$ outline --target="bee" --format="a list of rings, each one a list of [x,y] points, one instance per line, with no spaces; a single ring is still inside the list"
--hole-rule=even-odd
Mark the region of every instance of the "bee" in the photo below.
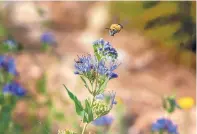
[[[115,34],[120,32],[123,28],[123,24],[117,23],[113,23],[115,24],[110,24],[112,25],[108,28],[104,28],[107,29],[109,31],[109,35],[112,36],[116,35]],[[119,19],[119,18],[118,17],[118,19]]]
[[[115,34],[120,32],[121,30],[122,28],[123,30],[123,25],[121,24],[113,24],[109,27],[111,28],[105,28],[109,30],[109,34],[110,36],[114,36]]]

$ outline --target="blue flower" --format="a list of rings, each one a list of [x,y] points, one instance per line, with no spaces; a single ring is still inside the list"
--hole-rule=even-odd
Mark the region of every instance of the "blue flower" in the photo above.
[[[152,131],[154,132],[158,132],[162,130],[168,132],[170,134],[179,134],[177,130],[177,125],[173,124],[174,123],[170,120],[165,118],[161,118],[157,120],[155,124],[154,122],[152,125]]]
[[[83,74],[89,72],[93,69],[94,63],[93,65],[93,60],[91,56],[92,55],[88,55],[86,56],[78,57],[78,59],[79,60],[75,61],[75,70],[76,68],[75,74]]]
[[[97,119],[93,121],[93,124],[97,126],[104,126],[111,125],[113,122],[114,118],[113,117],[108,115],[104,115],[104,116],[99,117],[101,118],[97,118]]]
[[[105,64],[105,62],[106,61],[102,60],[98,63],[98,68],[97,69],[99,74],[101,75],[105,75],[110,79],[117,78],[118,76],[115,72],[114,74],[114,70],[117,69],[118,66],[119,65],[113,62],[109,65],[109,66],[108,68]]]
[[[110,95],[111,103],[111,107],[116,104],[117,104],[117,103],[116,99],[115,101],[116,93],[112,91]]]
[[[113,72],[116,68],[117,70],[117,68],[119,65],[113,62],[110,66],[110,68],[107,74],[109,77],[109,79],[117,78],[119,76],[117,74]]]
[[[114,62],[112,62],[109,66],[109,67],[107,66],[105,61],[103,60],[102,59],[99,63],[96,58],[95,60],[94,60],[91,55],[86,55],[88,56],[83,56],[79,57],[78,55],[78,59],[79,60],[75,61],[75,66],[74,64],[76,71],[73,73],[78,74],[85,74],[89,72],[93,73],[97,72],[99,75],[108,77],[110,79],[117,78],[118,76],[115,72],[114,74],[114,70],[117,69],[118,66],[119,65]]]
[[[4,69],[6,71],[11,74],[16,75],[18,74],[16,70],[16,65],[14,59],[10,57],[4,56],[1,55],[0,58],[0,68]]]
[[[102,39],[97,40],[93,42],[93,45],[96,51],[96,53],[97,51],[100,56],[101,54],[101,57],[107,57],[105,58],[110,57],[113,59],[117,59],[118,55],[118,54],[115,48],[113,48],[111,44],[109,42],[105,41],[101,38]]]
[[[21,97],[25,95],[26,94],[26,90],[22,87],[21,86],[20,84],[14,81],[13,81],[10,83],[6,84],[3,88],[3,93],[10,93],[17,96]]]
[[[41,39],[40,39],[42,43],[50,45],[52,45],[56,43],[56,40],[54,36],[51,32],[45,32],[47,33],[43,33],[41,36]]]
[[[95,46],[102,45],[100,46],[104,45],[105,41],[101,38],[101,39],[94,41],[93,44]]]
[[[111,48],[110,50],[109,48],[108,54],[115,57],[116,59],[118,55],[118,54],[115,48]]]
[[[109,42],[105,42],[104,45],[104,50],[107,51],[111,50],[112,48],[111,44]]]
[[[98,64],[98,68],[97,69],[99,74],[102,75],[106,75],[106,74],[108,70],[108,69],[105,65],[105,64],[104,60],[101,60]]]

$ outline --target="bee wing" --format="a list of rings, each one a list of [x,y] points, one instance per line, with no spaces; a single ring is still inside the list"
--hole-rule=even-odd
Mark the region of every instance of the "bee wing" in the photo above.
[[[120,24],[124,26],[129,24],[129,20],[125,20]]]
[[[119,23],[120,21],[120,17],[117,15],[113,17],[113,23]]]

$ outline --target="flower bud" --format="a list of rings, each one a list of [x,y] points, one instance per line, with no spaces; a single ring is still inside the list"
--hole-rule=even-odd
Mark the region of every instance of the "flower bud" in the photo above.
[[[109,109],[108,103],[107,105],[105,102],[98,100],[96,100],[93,104],[93,113],[97,116],[95,117],[99,117],[108,113],[109,113],[110,110]]]

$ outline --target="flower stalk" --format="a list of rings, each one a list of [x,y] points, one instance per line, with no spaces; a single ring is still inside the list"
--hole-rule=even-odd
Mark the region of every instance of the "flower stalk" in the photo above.
[[[112,47],[110,43],[105,41],[101,39],[93,43],[94,52],[94,56],[89,55],[91,54],[86,55],[78,56],[78,60],[75,60],[75,69],[74,73],[80,76],[82,81],[92,97],[92,99],[91,100],[87,99],[85,101],[85,106],[83,106],[80,100],[64,85],[66,89],[69,96],[75,104],[75,109],[77,114],[83,118],[83,121],[84,125],[81,134],[84,134],[87,128],[88,124],[93,123],[93,125],[97,118],[98,119],[101,118],[110,112],[113,106],[113,104],[116,104],[115,97],[116,94],[112,92],[109,96],[104,96],[103,94],[107,85],[107,84],[111,79],[119,77],[117,76],[119,75],[115,73],[114,70],[116,70],[118,66],[116,61],[117,61],[118,54],[116,50]],[[109,124],[108,122],[112,122],[112,121],[111,117],[107,123]],[[102,97],[98,98],[100,94]]]
[[[88,123],[85,123],[81,134],[84,134],[87,127]]]

